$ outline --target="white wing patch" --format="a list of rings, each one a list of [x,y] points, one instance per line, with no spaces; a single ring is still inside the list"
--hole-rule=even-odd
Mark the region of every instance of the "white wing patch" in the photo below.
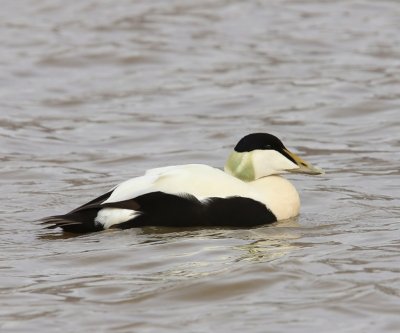
[[[163,191],[167,193],[174,194],[181,192],[179,189],[180,185],[180,178],[183,175],[187,175],[191,170],[194,165],[181,165],[177,166],[171,166],[152,169],[149,170],[142,176],[130,179],[116,186],[108,199],[104,203],[118,202],[132,199],[141,195],[157,191]],[[159,186],[160,181],[164,181],[167,180],[167,188],[163,188]],[[209,168],[211,167],[205,166]]]
[[[151,192],[152,184],[156,181],[157,177],[147,177],[146,175],[139,177],[130,179],[122,183],[115,187],[112,193],[108,199],[103,203],[108,203],[129,200],[143,194]]]
[[[104,229],[108,229],[113,225],[119,224],[130,220],[140,214],[140,212],[128,209],[112,208],[102,208],[98,213],[95,219],[95,223],[98,223],[102,225]]]

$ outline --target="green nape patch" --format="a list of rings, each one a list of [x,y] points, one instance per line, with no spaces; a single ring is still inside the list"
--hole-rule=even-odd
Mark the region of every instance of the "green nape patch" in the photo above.
[[[230,155],[224,168],[234,176],[244,181],[253,181],[255,178],[255,172],[252,160],[251,152],[243,152],[239,153],[234,151]]]

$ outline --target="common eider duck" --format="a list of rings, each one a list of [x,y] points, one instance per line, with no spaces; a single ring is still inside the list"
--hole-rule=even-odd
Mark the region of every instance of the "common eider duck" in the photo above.
[[[322,170],[315,167],[288,150],[278,138],[273,135],[265,133],[253,133],[242,138],[237,144],[227,160],[224,171],[207,165],[197,164],[170,166],[148,170],[144,175],[124,181],[106,193],[64,215],[58,215],[45,218],[41,222],[50,229],[59,227],[68,232],[81,233],[97,231],[113,228],[123,229],[148,226],[191,227],[238,227],[247,228],[287,219],[298,215],[300,207],[299,195],[294,186],[279,174],[288,173],[321,174]]]

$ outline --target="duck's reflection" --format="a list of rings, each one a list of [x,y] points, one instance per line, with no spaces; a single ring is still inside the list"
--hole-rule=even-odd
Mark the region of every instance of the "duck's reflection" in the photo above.
[[[271,261],[279,258],[289,253],[298,247],[293,240],[297,240],[301,236],[297,217],[279,222],[272,225],[251,230],[251,235],[247,236],[249,240],[253,240],[246,244],[237,246],[234,248],[241,251],[241,255],[235,259],[238,261]]]

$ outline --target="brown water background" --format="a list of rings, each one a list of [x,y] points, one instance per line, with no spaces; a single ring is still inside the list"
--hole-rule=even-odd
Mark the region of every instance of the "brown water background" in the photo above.
[[[310,1],[306,0],[236,1],[223,0],[203,1],[94,1],[7,0],[0,3],[0,180],[1,184],[0,257],[0,332],[400,332],[400,170],[400,1]],[[237,139],[248,133],[260,131],[274,133],[299,154],[327,171],[320,177],[290,176],[302,196],[302,213],[298,218],[271,226],[245,230],[173,230],[154,228],[104,232],[68,238],[58,231],[44,231],[33,220],[52,214],[64,213],[126,179],[143,173],[148,168],[173,164],[200,163],[221,167]]]

